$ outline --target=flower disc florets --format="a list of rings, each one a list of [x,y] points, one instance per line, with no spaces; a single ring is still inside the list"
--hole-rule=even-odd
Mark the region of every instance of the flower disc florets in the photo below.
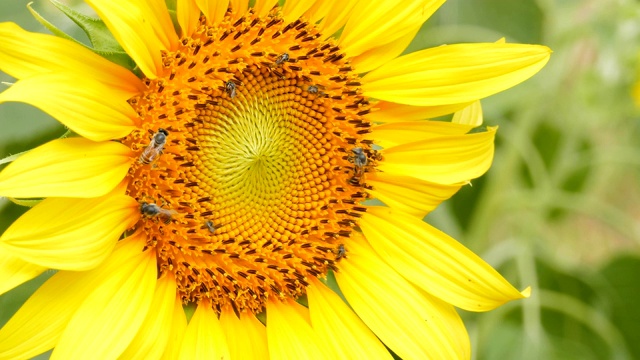
[[[130,168],[128,194],[142,203],[155,204],[161,209],[155,214],[144,213],[136,227],[147,233],[148,247],[156,247],[160,272],[174,272],[178,283],[178,291],[184,302],[198,302],[209,298],[217,309],[230,305],[237,311],[261,312],[269,296],[297,298],[305,293],[309,275],[321,277],[345,255],[346,242],[364,208],[357,203],[367,197],[366,173],[374,170],[379,156],[361,136],[369,132],[370,124],[364,117],[372,108],[361,92],[358,76],[344,59],[339,47],[302,19],[287,24],[275,10],[265,19],[250,13],[234,22],[228,15],[223,22],[213,26],[203,17],[194,35],[181,39],[180,49],[163,55],[164,71],[155,79],[146,81],[147,91],[129,101],[141,118],[141,129],[122,140],[141,156],[152,151],[151,161],[138,161]],[[164,144],[157,141],[160,128],[167,132]]]

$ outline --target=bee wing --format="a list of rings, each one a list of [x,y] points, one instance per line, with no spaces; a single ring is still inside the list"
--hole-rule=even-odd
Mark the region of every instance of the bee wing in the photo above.
[[[161,213],[165,215],[166,216],[170,216],[177,215],[178,213],[177,211],[169,209],[161,209]]]

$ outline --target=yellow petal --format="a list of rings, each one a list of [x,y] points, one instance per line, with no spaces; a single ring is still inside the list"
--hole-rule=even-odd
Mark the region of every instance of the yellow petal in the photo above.
[[[187,328],[187,321],[180,297],[176,297],[173,303],[172,326],[171,326],[168,344],[162,357],[165,360],[173,360],[178,358],[180,353],[181,343]]]
[[[464,332],[458,319],[454,317],[452,311],[442,311],[442,307],[450,306],[420,292],[382,260],[360,235],[356,233],[350,240],[348,247],[348,258],[343,259],[340,264],[340,270],[335,275],[341,290],[355,312],[383,343],[403,359],[463,359],[466,352],[461,346],[469,341],[459,337]]]
[[[305,16],[309,21],[311,23],[317,23],[325,17],[334,6],[336,6],[336,2],[339,0],[318,0],[313,4],[305,14]]]
[[[30,263],[25,261],[20,258],[15,256],[8,251],[1,247],[0,248],[0,295],[27,281],[32,279],[44,272],[48,268]]]
[[[200,11],[194,0],[177,0],[176,9],[177,19],[179,24],[181,28],[181,33],[183,37],[187,37],[191,36],[196,29],[199,23]]]
[[[246,13],[249,3],[247,0],[230,0],[230,4],[231,10],[233,15],[232,18],[238,18]]]
[[[441,184],[433,183],[407,176],[396,176],[386,173],[379,172],[367,177],[367,183],[373,186],[373,190],[368,190],[372,195],[388,206],[421,219],[427,214],[436,208],[438,205],[452,196],[461,188],[462,184],[445,185]]]
[[[336,358],[332,352],[327,347],[323,346],[317,342],[317,336],[312,329],[307,319],[305,318],[304,313],[308,314],[307,309],[290,299],[286,299],[282,301],[275,299],[267,303],[267,318],[268,316],[267,334],[268,346],[271,359],[298,359],[319,360]]]
[[[138,116],[122,96],[108,87],[92,79],[79,77],[72,73],[46,73],[18,81],[0,94],[0,103],[10,101],[23,102],[36,107],[52,116],[75,132],[82,136],[95,141],[100,141],[118,138],[128,135],[135,127],[134,119]]]
[[[124,351],[135,336],[148,313],[153,298],[157,274],[156,254],[152,251],[142,251],[145,242],[139,240],[144,237],[138,237],[131,240],[136,246],[122,246],[120,250],[113,253],[112,257],[119,257],[128,260],[100,283],[82,303],[70,320],[52,354],[51,359],[88,359],[95,358],[96,354],[105,359],[115,359]]]
[[[373,139],[377,145],[387,148],[412,142],[429,139],[444,135],[463,135],[469,132],[473,127],[472,125],[459,124],[442,121],[424,121],[402,122],[397,122],[380,125],[374,127],[372,132],[365,137]]]
[[[59,271],[48,280],[35,292],[0,330],[0,359],[27,359],[51,349],[57,344],[62,333],[72,316],[89,295],[107,279],[120,270],[134,259],[130,256],[122,256],[131,253],[131,248],[140,253],[142,245],[136,247],[136,243],[128,239],[119,242],[112,256],[99,267],[88,272]]]
[[[90,197],[101,196],[114,189],[124,178],[133,159],[129,148],[117,142],[105,142],[97,143],[81,138],[67,138],[52,141],[36,148],[21,156],[5,168],[0,174],[0,195],[5,196],[23,198],[46,197]]]
[[[278,0],[256,0],[254,5],[253,6],[253,10],[254,8],[256,14],[258,17],[262,17],[267,16],[267,15],[273,7],[278,5]]]
[[[359,0],[339,0],[331,7],[318,26],[318,30],[323,34],[325,39],[331,36],[344,26],[355,7],[359,2]]]
[[[209,24],[216,24],[222,22],[223,19],[229,5],[229,0],[195,0],[198,6],[202,12],[206,17]]]
[[[77,308],[93,289],[84,285],[88,282],[78,280],[88,280],[84,272],[73,272],[61,271],[55,274],[36,291],[0,331],[0,359],[27,359],[53,348],[57,343],[66,325]],[[96,286],[100,283],[96,278],[92,285]],[[104,272],[105,277],[110,275]]]
[[[165,0],[129,0],[129,2],[138,2],[143,14],[153,14],[151,17],[151,24],[156,37],[160,40],[165,48],[170,49],[176,49],[179,41],[177,34],[176,34],[174,25],[167,7]]]
[[[240,319],[231,311],[227,311],[223,310],[220,317],[220,321],[226,335],[230,353],[232,359],[269,359],[269,354],[267,346],[267,338],[265,326],[253,315],[242,313]]]
[[[417,106],[434,106],[470,102],[486,97],[514,86],[534,75],[547,63],[551,52],[546,46],[534,45],[487,43],[477,43],[440,46],[408,54],[391,61],[366,75],[362,79],[364,92],[368,96],[387,101]]]
[[[313,6],[316,0],[307,0],[305,1],[286,1],[283,7],[282,11],[285,22],[289,23],[293,22],[299,18],[308,10]]]
[[[471,104],[469,103],[434,106],[413,106],[383,101],[379,101],[375,106],[376,110],[366,116],[369,121],[381,123],[402,122],[411,121],[434,118],[449,114],[462,109]]]
[[[473,127],[477,127],[483,124],[483,115],[481,106],[480,101],[475,101],[468,106],[456,112],[453,117],[452,120],[453,123],[470,125]]]
[[[197,307],[188,325],[182,341],[179,359],[191,360],[230,359],[228,347],[226,338],[219,320],[210,303],[203,302],[202,301]]]
[[[111,87],[112,91],[119,90],[124,93],[126,99],[143,90],[143,84],[132,72],[107,60],[88,49],[78,44],[59,37],[45,34],[27,32],[12,22],[0,23],[0,63],[4,72],[18,79],[22,79],[51,72],[68,72],[75,73],[77,77],[89,77]]]
[[[319,337],[319,341],[325,346],[334,349],[343,359],[392,359],[391,355],[371,331],[339,296],[314,277],[311,277],[311,286],[307,287],[307,293],[309,305],[309,311],[313,327]]]
[[[396,41],[404,37],[409,33],[413,33],[443,4],[445,0],[423,0],[407,2],[400,2],[396,0],[383,0],[372,2],[360,2],[353,10],[351,16],[347,22],[342,34],[339,39],[339,44],[349,57],[353,57],[361,54],[368,50]]]
[[[479,177],[489,169],[493,158],[495,133],[497,129],[489,127],[486,132],[435,137],[420,141],[388,148],[381,151],[385,159],[379,163],[378,168],[393,175],[399,175],[410,176],[427,181],[443,184],[457,184]]]
[[[23,260],[48,268],[79,271],[94,268],[104,261],[111,253],[119,238],[124,231],[134,225],[139,216],[138,203],[132,198],[125,195],[110,194],[103,197],[86,199],[48,198],[25,213],[10,226],[0,238],[0,247]]]
[[[120,357],[122,359],[160,359],[166,349],[171,334],[172,320],[176,295],[176,283],[173,275],[169,272],[156,281],[157,282],[150,309],[138,333]]]
[[[442,316],[447,319],[446,325],[451,335],[457,342],[458,350],[461,355],[460,359],[471,359],[471,353],[470,355],[471,348],[470,339],[464,324],[458,312],[452,305],[438,299],[419,289],[418,288],[419,293],[425,298],[430,300],[433,305],[437,310],[437,312],[443,314]]]
[[[404,35],[396,40],[381,46],[376,46],[351,59],[351,63],[358,73],[366,73],[379,67],[402,54],[412,41],[422,26],[418,24],[414,29],[409,31]]]
[[[105,23],[111,32],[123,48],[132,58],[145,75],[151,79],[155,79],[162,69],[162,58],[161,53],[170,49],[170,45],[175,34],[171,35],[174,30],[173,26],[163,29],[164,18],[169,16],[163,1],[156,1],[157,10],[149,11],[148,6],[145,0],[118,1],[106,0],[87,0],[86,2],[91,6]],[[159,19],[155,16],[162,13],[166,14]]]
[[[471,311],[488,311],[511,300],[520,299],[526,297],[517,290],[489,265],[471,251],[450,237],[420,220],[385,207],[370,207],[361,219],[362,231],[375,250],[399,273],[425,291],[457,307]]]

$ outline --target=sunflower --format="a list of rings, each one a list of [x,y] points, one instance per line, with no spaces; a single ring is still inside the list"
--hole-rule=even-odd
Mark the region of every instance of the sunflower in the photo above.
[[[519,291],[469,249],[421,220],[435,207],[489,168],[493,156],[496,127],[483,127],[479,99],[518,84],[539,71],[550,57],[545,46],[496,43],[446,45],[399,56],[426,20],[444,0],[402,2],[341,0],[295,1],[232,1],[178,0],[174,12],[161,0],[87,0],[133,63],[128,69],[67,38],[26,32],[13,23],[0,23],[0,67],[18,80],[0,94],[0,102],[16,101],[33,105],[55,117],[78,136],[51,141],[19,157],[0,172],[0,195],[15,198],[45,198],[12,224],[0,238],[0,291],[7,291],[49,269],[58,269],[0,330],[0,359],[29,358],[53,348],[52,359],[116,358],[253,359],[392,359],[388,349],[403,359],[470,358],[469,338],[455,308],[483,312],[529,293]],[[454,113],[451,121],[426,120]]]

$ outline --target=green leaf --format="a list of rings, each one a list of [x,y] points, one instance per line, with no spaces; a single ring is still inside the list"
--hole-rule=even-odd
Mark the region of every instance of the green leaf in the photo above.
[[[128,69],[132,70],[136,67],[135,63],[123,49],[108,29],[104,22],[98,18],[93,18],[80,13],[61,3],[56,0],[49,0],[52,4],[66,15],[70,19],[74,22],[85,32],[91,43],[92,47],[87,46],[65,33],[45,19],[28,5],[29,10],[38,21],[55,35],[75,42],[84,46],[101,56],[112,62],[120,65]]]
[[[178,34],[180,34],[180,27],[177,18],[177,14],[176,10],[171,10],[171,9],[168,11],[174,27],[175,32]]]
[[[28,9],[31,13],[34,18],[41,24],[55,35],[62,38],[73,41],[77,43],[82,44],[58,28],[43,17],[36,11],[31,7],[32,3],[28,3],[27,6]]]
[[[640,272],[640,257],[634,254],[622,254],[613,258],[609,262],[600,272],[602,279],[601,288],[598,289],[598,293],[606,299],[606,303],[610,318],[619,329],[621,334],[625,339],[632,358],[636,359],[640,358],[640,333],[638,330],[638,322],[640,318],[640,307],[638,307],[638,294],[640,294],[640,283],[637,279]]]
[[[185,313],[187,320],[189,323],[194,314],[197,307],[198,306],[194,303],[188,303],[187,305],[183,305],[183,309]]]
[[[126,53],[101,19],[89,17],[74,10],[56,0],[50,0],[50,2],[65,14],[69,18],[77,24],[87,35],[93,47],[93,51],[113,62],[121,65],[129,69],[133,69],[136,65],[131,58]]]
[[[166,0],[165,2],[169,11],[173,11],[175,12],[177,8],[177,0]]]
[[[29,150],[22,152],[11,155],[2,159],[0,159],[0,165],[4,164],[9,163],[15,160],[22,155],[28,152]]]
[[[28,207],[32,207],[40,203],[43,199],[20,199],[8,197],[7,199],[17,205],[22,206]]]
[[[180,27],[177,18],[177,0],[165,0],[166,5],[175,30],[177,34],[180,34]]]

